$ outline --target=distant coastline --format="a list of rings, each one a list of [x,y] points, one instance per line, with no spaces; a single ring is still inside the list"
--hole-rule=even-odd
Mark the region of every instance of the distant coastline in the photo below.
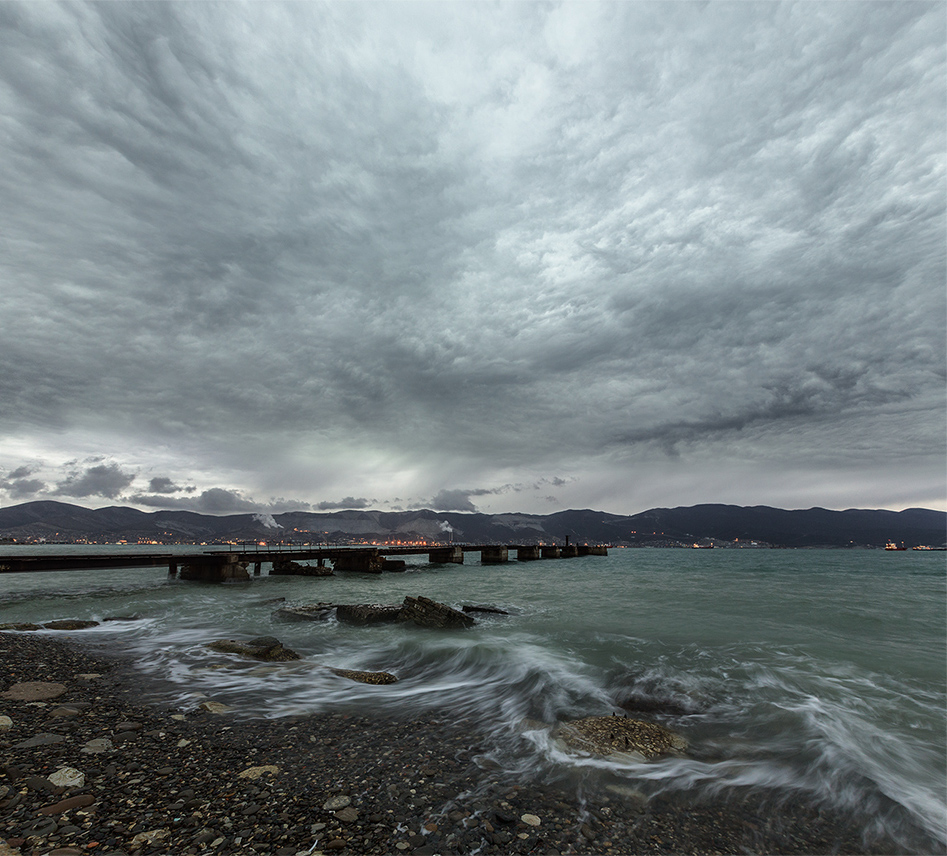
[[[912,547],[941,548],[947,546],[947,512],[925,509],[897,511],[850,509],[842,512],[818,508],[798,510],[713,504],[653,509],[631,516],[590,510],[568,510],[546,515],[522,514],[488,514],[424,509],[392,512],[355,510],[319,513],[299,511],[278,514],[246,513],[218,516],[178,510],[148,512],[117,506],[94,509],[53,501],[36,501],[0,509],[0,544],[68,543],[110,543],[149,544],[262,542],[270,544],[523,543],[605,543],[620,547],[763,549],[770,548],[883,548],[892,543],[909,551]]]

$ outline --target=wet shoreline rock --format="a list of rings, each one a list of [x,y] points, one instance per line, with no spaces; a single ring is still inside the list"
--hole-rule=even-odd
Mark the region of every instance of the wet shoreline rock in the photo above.
[[[423,627],[451,629],[472,627],[475,623],[473,618],[462,612],[423,596],[413,597],[408,596],[404,599],[399,616],[400,621],[413,623]]]
[[[608,756],[624,755],[648,760],[671,754],[679,754],[687,748],[687,742],[683,737],[660,725],[613,714],[609,716],[594,716],[562,723],[555,732],[555,737],[569,748],[597,755]]]
[[[232,653],[245,658],[269,662],[280,662],[297,660],[301,659],[300,655],[291,649],[284,647],[280,641],[274,637],[259,637],[245,642],[223,639],[210,642],[206,644],[207,648],[220,653]]]
[[[283,606],[273,612],[273,619],[285,621],[322,621],[334,617],[341,622],[357,626],[365,626],[398,622],[431,628],[452,629],[472,627],[476,622],[469,614],[423,596],[414,597],[406,596],[402,604],[346,604],[320,603],[301,606]],[[489,608],[474,607],[467,611],[502,612]]]
[[[337,675],[357,682],[369,684],[380,685],[392,684],[398,682],[398,678],[394,675],[388,672],[366,671],[353,670],[338,668],[331,668],[328,670]]]

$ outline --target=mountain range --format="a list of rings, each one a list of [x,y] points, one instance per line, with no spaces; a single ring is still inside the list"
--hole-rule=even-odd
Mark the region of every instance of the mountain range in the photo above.
[[[545,515],[521,514],[491,514],[421,510],[391,512],[350,510],[330,513],[288,512],[274,515],[248,513],[218,516],[178,510],[144,512],[133,508],[116,506],[94,509],[53,501],[36,501],[0,509],[0,537],[22,541],[118,541],[198,542],[254,540],[339,543],[432,540],[487,544],[544,543],[584,542],[636,546],[680,546],[709,541],[792,547],[827,547],[882,546],[889,541],[914,545],[944,546],[947,541],[947,512],[919,508],[900,511],[850,509],[843,511],[821,509],[785,510],[762,506],[746,507],[716,504],[654,509],[633,515],[617,515],[593,510],[568,510]]]

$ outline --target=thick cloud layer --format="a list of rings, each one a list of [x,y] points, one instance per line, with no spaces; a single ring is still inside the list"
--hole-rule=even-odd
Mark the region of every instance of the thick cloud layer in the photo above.
[[[548,511],[575,505],[622,512],[707,501],[803,506],[945,506],[945,18],[938,2],[355,4],[0,4],[0,495],[11,501],[54,496],[217,511],[357,507]]]

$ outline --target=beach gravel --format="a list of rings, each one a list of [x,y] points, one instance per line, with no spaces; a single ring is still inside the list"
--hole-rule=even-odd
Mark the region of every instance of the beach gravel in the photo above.
[[[143,678],[129,663],[68,640],[0,632],[0,692],[31,682],[63,686],[54,702],[5,693],[0,710],[13,724],[0,732],[0,855],[85,854],[112,856],[265,854],[272,856],[311,854],[425,854],[830,853],[902,853],[904,844],[878,838],[866,841],[859,823],[801,802],[775,802],[764,794],[702,800],[680,795],[646,800],[591,787],[509,778],[480,759],[491,739],[476,723],[452,717],[449,711],[404,719],[372,717],[341,712],[266,720],[144,703]]]

